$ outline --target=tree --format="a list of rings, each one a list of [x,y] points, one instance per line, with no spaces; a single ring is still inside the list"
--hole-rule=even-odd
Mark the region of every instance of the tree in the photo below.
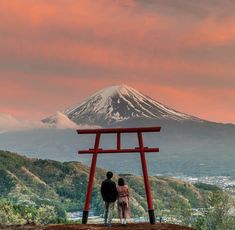
[[[55,210],[56,209],[52,206],[46,205],[41,206],[38,210],[37,216],[36,218],[36,222],[39,224],[45,225],[51,223],[55,223],[56,221],[57,216]]]
[[[235,230],[235,225],[234,200],[229,194],[224,192],[221,190],[216,190],[211,193],[209,197],[209,205],[204,211],[204,215],[202,216],[197,218],[193,225],[193,227],[199,230]]]
[[[182,197],[180,198],[182,199],[173,199],[171,204],[170,211],[171,209],[171,214],[176,217],[179,221],[181,223],[187,226],[191,224],[192,210],[191,206],[188,200],[187,200]]]
[[[15,207],[14,208],[17,213],[25,220],[26,224],[31,224],[35,222],[36,220],[37,214],[37,210],[34,206],[26,204],[17,204],[13,206]]]
[[[4,225],[15,224],[24,224],[25,220],[17,213],[13,206],[11,202],[5,199],[1,199],[3,200],[0,200],[0,223]]]

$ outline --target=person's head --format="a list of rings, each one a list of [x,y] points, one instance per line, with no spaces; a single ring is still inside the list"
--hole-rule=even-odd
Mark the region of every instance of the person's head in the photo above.
[[[118,181],[118,185],[120,186],[124,186],[125,184],[125,182],[123,178],[119,178]]]
[[[113,173],[110,171],[108,171],[106,175],[107,178],[110,179],[113,177]]]

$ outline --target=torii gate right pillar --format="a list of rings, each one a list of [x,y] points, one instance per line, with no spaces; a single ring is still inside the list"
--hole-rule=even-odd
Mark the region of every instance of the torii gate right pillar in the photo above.
[[[146,162],[144,148],[143,141],[142,132],[138,132],[138,137],[140,152],[141,161],[143,174],[145,187],[146,193],[147,203],[148,205],[149,221],[152,224],[156,223],[155,222],[155,216],[154,211],[151,194],[149,182],[148,175],[147,165]]]

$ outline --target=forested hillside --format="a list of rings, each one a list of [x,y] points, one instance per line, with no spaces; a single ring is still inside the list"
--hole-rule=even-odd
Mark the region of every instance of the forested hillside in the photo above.
[[[73,211],[82,210],[86,193],[88,176],[89,176],[89,167],[77,162],[67,162],[63,163],[50,160],[30,159],[15,153],[0,151],[0,194],[2,207],[8,207],[9,210],[13,209],[13,213],[17,213],[18,220],[35,221],[38,217],[38,209],[43,217],[43,210],[51,209],[54,216],[52,222],[62,222],[66,221],[66,212]],[[205,189],[201,186],[195,186],[175,179],[164,177],[150,177],[150,183],[152,192],[154,207],[157,209],[155,213],[159,215],[166,210],[170,210],[175,213],[178,212],[182,214],[187,210],[206,206],[208,195],[208,188]],[[131,204],[132,216],[145,216],[147,208],[143,178],[139,176],[127,174],[125,175],[115,175],[114,179],[116,182],[119,176],[124,177],[130,188],[131,194]],[[100,194],[100,184],[105,177],[106,171],[97,167],[94,184],[91,207],[96,214],[102,214],[103,204]],[[17,222],[17,220],[7,220],[7,217],[0,216],[2,222],[5,217],[5,222]],[[213,185],[209,190],[214,190]]]

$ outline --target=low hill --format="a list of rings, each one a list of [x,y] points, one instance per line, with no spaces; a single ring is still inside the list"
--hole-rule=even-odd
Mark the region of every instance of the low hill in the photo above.
[[[51,160],[32,159],[13,153],[4,151],[0,151],[0,195],[1,199],[7,199],[16,204],[24,204],[39,207],[43,205],[49,205],[54,206],[59,216],[65,217],[65,211],[73,211],[82,210],[85,198],[89,173],[89,167],[77,162],[65,162],[63,163]],[[183,210],[191,208],[197,208],[204,207],[207,199],[208,191],[194,186],[190,184],[172,178],[155,176],[150,178],[150,183],[154,206],[157,209],[156,214],[160,215],[165,210]],[[145,216],[147,208],[143,178],[138,176],[128,174],[126,175],[121,175],[126,181],[130,188],[131,194],[131,204],[132,216]],[[102,214],[103,204],[100,194],[100,184],[105,177],[106,171],[97,167],[95,178],[91,205],[91,209],[97,214]],[[113,180],[117,181],[119,175],[115,175]]]

